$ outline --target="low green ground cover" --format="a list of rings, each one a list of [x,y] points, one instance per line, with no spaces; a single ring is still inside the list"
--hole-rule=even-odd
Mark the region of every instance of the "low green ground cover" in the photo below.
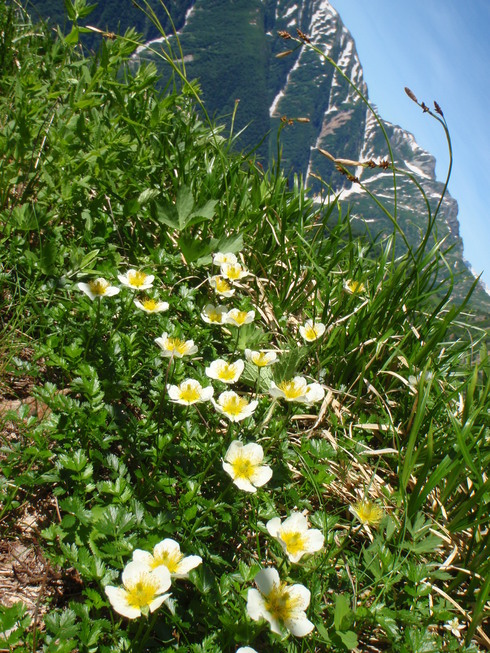
[[[16,387],[38,403],[34,415],[27,400],[17,410],[3,411],[0,469],[2,539],[10,546],[26,535],[20,525],[26,510],[36,513],[35,543],[46,565],[33,604],[6,600],[0,608],[0,640],[3,651],[288,651],[478,651],[489,645],[484,631],[489,589],[489,364],[481,333],[465,326],[436,279],[440,258],[438,245],[394,256],[394,235],[377,243],[352,238],[349,222],[335,203],[315,205],[299,182],[291,189],[279,170],[263,172],[251,159],[232,153],[233,139],[203,119],[195,86],[184,83],[182,92],[156,93],[157,76],[152,64],[135,71],[127,64],[139,38],[133,33],[105,40],[96,56],[87,59],[77,45],[77,30],[54,39],[13,3],[0,7],[1,104],[0,163],[2,405],[17,398]]]

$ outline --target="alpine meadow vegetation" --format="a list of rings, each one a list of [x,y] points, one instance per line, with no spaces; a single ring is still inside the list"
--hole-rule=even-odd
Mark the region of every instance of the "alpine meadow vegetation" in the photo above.
[[[313,200],[299,178],[290,183],[277,164],[265,171],[251,153],[236,152],[234,136],[208,118],[196,82],[187,79],[180,52],[154,48],[175,77],[161,93],[154,63],[135,66],[132,57],[141,40],[133,29],[120,36],[86,26],[91,7],[82,0],[66,0],[69,33],[34,23],[17,0],[0,4],[0,299],[1,303],[0,448],[0,650],[22,653],[163,652],[192,653],[366,651],[490,651],[488,624],[490,583],[489,416],[490,367],[483,330],[465,323],[464,306],[451,303],[451,281],[439,281],[445,258],[431,236],[436,216],[430,214],[421,244],[400,254],[394,245],[405,237],[393,215],[393,234],[383,239],[354,238],[349,219],[327,188],[322,201]],[[88,31],[101,37],[95,52],[85,50],[81,37]],[[287,38],[287,47],[313,47],[302,33]],[[450,140],[442,113],[426,110]],[[149,4],[141,6],[149,19],[159,23]]]

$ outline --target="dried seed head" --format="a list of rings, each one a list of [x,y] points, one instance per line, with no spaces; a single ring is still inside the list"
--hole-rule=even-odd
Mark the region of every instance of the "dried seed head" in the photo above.
[[[404,88],[404,89],[409,98],[413,101],[418,104],[418,102],[417,98],[413,92],[407,87]]]
[[[297,119],[296,117],[296,122],[303,123],[309,123],[310,121],[310,119],[306,117],[298,117]]]
[[[383,160],[385,161],[381,161],[378,165],[381,169],[388,169],[390,166],[391,165],[389,160]]]
[[[367,167],[372,168],[376,168],[377,166],[377,164],[371,159],[367,161],[366,160],[365,164]]]
[[[348,180],[353,183],[360,183],[360,182],[359,178],[351,174],[348,174],[346,175]]]
[[[284,30],[279,30],[278,33],[279,36],[284,39],[291,39],[292,37],[290,33]]]
[[[429,107],[423,102],[422,101],[421,105],[420,105],[423,110],[424,114],[426,112],[429,112]]]
[[[297,28],[296,30],[299,38],[303,41],[307,43],[310,43],[311,41],[309,37],[299,29]]]
[[[443,117],[444,117],[443,111],[442,110],[439,104],[434,100],[434,107],[436,112]]]

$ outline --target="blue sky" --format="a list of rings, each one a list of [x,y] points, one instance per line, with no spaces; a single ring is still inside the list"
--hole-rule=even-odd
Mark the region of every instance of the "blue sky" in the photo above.
[[[490,7],[490,0],[330,0],[354,38],[371,100],[378,108],[381,116],[412,133],[421,147],[432,153],[437,159],[436,175],[442,181],[447,171],[448,156],[444,133],[437,123],[424,113],[405,95],[404,87],[408,86],[420,100],[432,107],[435,99],[443,110],[451,135],[454,159],[449,191],[458,202],[460,229],[464,244],[464,255],[477,273],[484,271],[483,280],[490,287]]]

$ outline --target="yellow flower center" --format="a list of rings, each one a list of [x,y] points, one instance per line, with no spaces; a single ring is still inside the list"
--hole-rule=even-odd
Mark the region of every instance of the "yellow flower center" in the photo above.
[[[129,606],[139,609],[149,605],[157,596],[159,587],[159,580],[151,577],[151,574],[147,573],[142,573],[139,577],[138,581],[126,588],[127,590],[127,601]]]
[[[186,342],[178,338],[168,338],[166,349],[169,351],[176,351],[182,355],[184,355],[188,350],[188,346]]]
[[[305,550],[305,544],[306,544],[304,535],[300,532],[290,531],[280,531],[280,538],[284,543],[288,552],[293,555],[297,554]]]
[[[216,280],[216,289],[219,293],[223,293],[227,292],[231,290],[231,286],[230,285],[226,280],[221,277],[217,277]]]
[[[222,323],[223,321],[223,313],[219,312],[215,309],[209,309],[206,313],[207,316],[210,321],[211,322],[218,323]],[[218,289],[218,285],[217,283],[217,287]]]
[[[97,296],[103,296],[106,292],[109,287],[110,283],[102,279],[98,279],[89,281],[88,285],[92,293]]]
[[[192,403],[200,400],[201,396],[201,389],[193,384],[188,383],[184,383],[180,388],[180,399],[185,402]]]
[[[293,379],[288,381],[284,381],[278,384],[278,387],[284,394],[288,399],[295,399],[303,395],[305,391],[305,387],[296,383]]]
[[[351,281],[347,284],[349,289],[352,293],[356,293],[361,292],[365,290],[365,285],[361,282],[355,281]]]
[[[265,598],[265,606],[268,612],[277,620],[281,622],[284,622],[290,619],[298,602],[298,598],[292,598],[289,593],[286,583],[282,583],[278,585],[275,585],[269,594]]]
[[[156,300],[152,299],[146,299],[142,301],[142,304],[145,309],[149,311],[153,311],[158,307],[158,303]]]
[[[305,333],[306,339],[311,340],[315,340],[318,336],[318,332],[317,327],[311,325],[307,325],[305,328]]]
[[[240,279],[242,272],[242,268],[240,264],[227,263],[226,268],[226,276],[231,280],[236,280]]]
[[[238,325],[243,325],[248,317],[248,313],[245,311],[237,311],[228,316]]]
[[[129,271],[127,276],[129,284],[134,287],[138,288],[144,285],[148,275],[141,271]]]
[[[373,503],[369,501],[362,501],[355,504],[353,508],[358,518],[363,524],[367,524],[373,526],[377,526],[383,517],[384,513],[380,507]]]
[[[232,463],[231,462],[235,478],[249,480],[254,472],[255,466],[249,459],[239,454],[236,459]]]
[[[224,412],[230,415],[235,416],[240,415],[248,404],[247,400],[238,396],[231,396],[224,401],[221,405]]]
[[[163,565],[167,568],[170,574],[177,573],[180,563],[184,556],[181,552],[177,550],[167,551],[164,550],[154,557],[150,565],[153,570],[162,565]]]
[[[233,380],[236,374],[236,370],[235,365],[226,363],[224,363],[222,367],[218,370],[218,377],[220,380],[227,381]]]
[[[267,354],[264,352],[258,352],[252,355],[252,361],[256,366],[261,367],[266,366],[269,362]]]

